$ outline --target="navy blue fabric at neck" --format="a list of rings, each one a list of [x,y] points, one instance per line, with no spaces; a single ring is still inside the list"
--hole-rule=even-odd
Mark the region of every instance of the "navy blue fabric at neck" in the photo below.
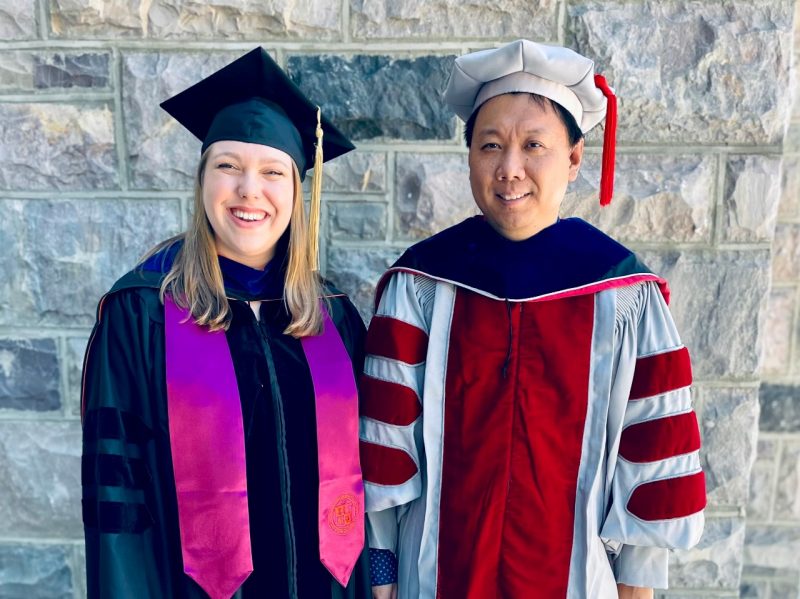
[[[277,243],[275,255],[263,270],[255,269],[222,256],[217,256],[220,266],[226,291],[229,296],[245,300],[281,299],[283,295],[286,262],[288,247],[288,232]],[[177,256],[183,245],[183,241],[179,240],[161,250],[143,262],[139,268],[144,271],[153,272],[163,275],[169,272]]]

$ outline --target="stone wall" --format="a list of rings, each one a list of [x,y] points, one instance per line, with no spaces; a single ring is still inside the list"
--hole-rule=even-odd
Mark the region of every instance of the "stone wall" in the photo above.
[[[459,0],[276,0],[272,2],[175,0],[82,2],[73,0],[0,0],[0,239],[4,248],[0,267],[0,597],[81,597],[85,594],[80,514],[80,455],[79,392],[81,360],[99,296],[153,244],[186,225],[193,167],[200,144],[162,113],[157,103],[260,43],[359,145],[359,151],[326,166],[323,257],[326,273],[355,298],[366,318],[376,278],[408,244],[473,214],[460,126],[438,99],[454,56],[520,37],[568,45],[595,58],[621,98],[616,199],[609,209],[597,208],[600,134],[593,132],[582,177],[570,190],[563,212],[584,217],[640,251],[652,267],[672,281],[674,315],[693,355],[709,492],[708,528],[699,547],[672,559],[672,588],[665,597],[738,597],[744,566],[745,594],[752,597],[797,597],[800,542],[800,327],[800,133],[800,108],[792,109],[789,95],[794,1],[790,0],[500,0],[490,3]],[[761,437],[758,441],[759,391],[762,397]]]
[[[789,130],[784,143],[783,173],[773,249],[771,287],[768,303],[763,354],[763,372],[760,390],[760,428],[756,462],[751,475],[744,559],[742,597],[777,599],[800,596],[800,465],[800,146],[800,96],[796,92]],[[795,66],[800,56],[800,23],[796,12],[794,44]],[[799,79],[796,66],[792,72],[795,88]],[[800,11],[800,2],[795,9]]]

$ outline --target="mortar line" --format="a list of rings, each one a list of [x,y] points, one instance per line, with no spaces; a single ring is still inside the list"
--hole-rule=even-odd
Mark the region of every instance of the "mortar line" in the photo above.
[[[47,41],[49,38],[49,19],[48,0],[37,0],[37,13],[39,36],[42,41]]]
[[[130,188],[129,179],[127,155],[127,134],[124,127],[124,119],[122,95],[123,82],[122,71],[122,59],[121,54],[116,48],[112,53],[112,89],[114,89],[114,117],[117,161],[118,160],[119,187],[126,192]]]
[[[71,404],[69,390],[70,388],[68,379],[69,375],[68,360],[68,344],[65,336],[57,336],[56,343],[59,361],[59,387],[61,410],[63,416],[68,417]]]
[[[341,0],[341,7],[340,24],[343,43],[351,43],[351,23],[350,0]]]
[[[396,156],[396,152],[389,150],[386,154],[386,195],[388,199],[387,214],[387,231],[383,245],[395,243],[395,215],[397,203],[397,188],[396,181],[397,175]]]
[[[567,8],[567,0],[561,0],[558,10],[556,26],[556,35],[557,45],[566,46]]]

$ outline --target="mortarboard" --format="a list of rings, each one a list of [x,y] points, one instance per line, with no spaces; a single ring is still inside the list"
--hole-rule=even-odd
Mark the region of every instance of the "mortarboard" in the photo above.
[[[601,206],[610,202],[613,191],[616,121],[616,97],[603,76],[594,73],[594,61],[567,48],[541,44],[525,40],[518,40],[495,49],[483,50],[457,57],[443,99],[462,120],[466,121],[485,102],[491,98],[505,93],[520,92],[534,93],[548,98],[562,106],[574,117],[582,132],[586,133],[605,118],[605,124],[600,196]]]
[[[255,143],[276,148],[285,152],[294,160],[302,179],[309,168],[314,168],[311,203],[310,228],[313,261],[316,267],[317,256],[322,162],[335,158],[355,149],[354,145],[337,129],[288,77],[263,48],[258,47],[185,90],[161,103],[161,107],[202,142],[201,153],[216,141],[227,140]]]

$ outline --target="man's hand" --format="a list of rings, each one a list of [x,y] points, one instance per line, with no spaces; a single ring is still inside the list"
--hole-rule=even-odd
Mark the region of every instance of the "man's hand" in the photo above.
[[[395,583],[383,585],[372,586],[372,595],[373,599],[397,599],[397,584]]]
[[[653,589],[651,588],[632,587],[624,584],[618,584],[618,595],[619,599],[653,599],[654,595]],[[379,587],[373,587],[374,589]]]

